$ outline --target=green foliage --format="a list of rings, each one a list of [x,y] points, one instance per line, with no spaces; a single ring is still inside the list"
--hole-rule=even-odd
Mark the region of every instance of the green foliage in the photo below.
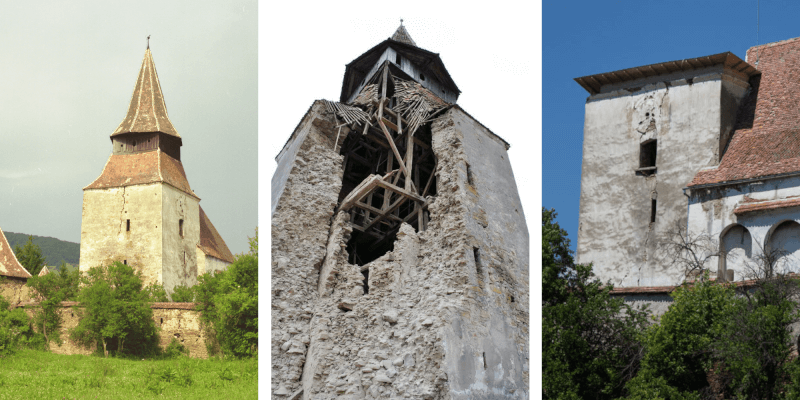
[[[31,326],[29,316],[20,308],[10,310],[10,303],[0,296],[0,358],[11,355],[20,347],[32,344],[35,338],[35,334]]]
[[[647,352],[642,362],[642,373],[647,376],[663,378],[667,384],[683,392],[699,391],[708,385],[706,374],[710,369],[714,361],[710,347],[716,340],[723,327],[725,318],[730,312],[736,302],[734,290],[729,285],[718,284],[708,280],[704,280],[691,286],[685,285],[675,290],[671,295],[674,300],[667,311],[660,319],[660,323],[651,327],[647,333],[646,346]]]
[[[29,237],[33,237],[33,244],[37,245],[41,249],[43,256],[53,264],[64,262],[74,265],[79,265],[80,247],[79,243],[64,241],[50,237],[46,237],[10,232],[4,232],[9,244],[13,248],[16,246],[21,246],[25,244]]]
[[[150,302],[168,302],[169,300],[166,292],[162,284],[153,283],[153,284],[146,286],[142,289],[146,296]]]
[[[53,341],[60,345],[62,341],[60,335],[60,329],[62,322],[60,314],[57,310],[60,302],[73,300],[77,298],[80,280],[80,274],[78,270],[69,270],[63,262],[58,270],[43,276],[34,276],[28,280],[27,284],[40,298],[40,308],[33,318],[34,325],[38,332],[42,333],[47,343]]]
[[[20,263],[31,275],[36,276],[45,265],[46,261],[39,246],[33,243],[33,236],[29,236],[27,241],[24,246],[20,247],[19,245],[15,246],[13,250],[17,259]]]
[[[104,353],[107,357],[111,349],[118,354],[126,354],[145,355],[158,353],[158,337],[150,306],[149,293],[142,290],[142,282],[140,274],[134,271],[130,266],[117,262],[106,267],[97,267],[90,269],[82,279],[84,285],[77,296],[81,306],[75,310],[80,316],[79,324],[71,331],[71,338],[87,346],[93,343],[102,344]]]
[[[237,260],[224,271],[218,272],[213,275],[205,274],[198,278],[198,284],[195,288],[195,300],[201,313],[201,319],[216,339],[216,343],[223,354],[238,357],[254,356],[257,352],[258,332],[258,245],[257,236],[250,240],[250,253],[237,256]],[[216,346],[212,339],[209,350],[213,351]]]
[[[566,234],[555,221],[556,213],[552,210],[542,209],[542,287],[543,293],[542,316],[542,349],[543,397],[579,399],[585,398],[608,399],[619,397],[627,380],[637,369],[641,347],[638,338],[646,324],[645,314],[624,304],[623,300],[610,297],[611,285],[604,286],[594,278],[590,265],[575,264]]]
[[[195,295],[195,291],[193,287],[189,287],[182,285],[177,286],[173,287],[172,300],[174,302],[193,302]]]
[[[189,356],[189,350],[174,337],[169,344],[164,350],[162,354],[162,358],[176,358],[182,356]]]
[[[730,392],[738,398],[770,399],[777,398],[786,391],[785,384],[798,378],[796,362],[789,362],[792,351],[792,324],[798,320],[797,302],[798,280],[782,276],[776,278],[759,282],[756,288],[750,291],[743,291],[738,300],[731,308],[719,335],[719,339],[713,346],[715,352],[724,364],[723,374]]]
[[[686,392],[669,385],[664,377],[652,375],[652,371],[640,370],[639,374],[628,382],[626,386],[628,393],[626,400],[700,400],[700,395],[696,392]]]
[[[63,355],[25,349],[20,349],[14,355],[0,359],[0,399],[111,399],[154,398],[156,393],[161,393],[160,398],[181,399],[257,399],[258,379],[257,358],[233,359],[191,359],[183,356],[177,359],[112,357],[107,359],[80,355]]]

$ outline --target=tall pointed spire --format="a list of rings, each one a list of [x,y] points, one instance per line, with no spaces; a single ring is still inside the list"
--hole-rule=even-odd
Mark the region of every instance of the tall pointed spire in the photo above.
[[[401,23],[400,25],[390,39],[400,42],[411,45],[416,47],[417,46],[403,25],[403,20],[401,19]]]
[[[123,121],[111,136],[121,135],[126,133],[159,132],[181,138],[169,119],[166,107],[149,45],[149,36],[148,44],[127,114]]]

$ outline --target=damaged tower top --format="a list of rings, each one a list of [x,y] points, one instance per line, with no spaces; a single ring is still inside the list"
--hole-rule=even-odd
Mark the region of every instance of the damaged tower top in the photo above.
[[[509,144],[455,104],[459,91],[437,54],[418,48],[402,24],[392,36],[347,65],[340,102],[321,100],[313,102],[276,158],[277,167],[272,178],[271,283],[271,333],[272,399],[379,399],[402,398],[427,399],[528,398],[529,250],[528,232],[508,153]]]
[[[419,48],[401,23],[392,37],[383,41],[349,63],[346,67],[340,99],[341,103],[351,103],[366,85],[380,83],[381,76],[379,72],[384,66],[388,66],[393,75],[402,79],[416,82],[429,90],[448,103],[456,103],[460,91],[451,77],[438,54]]]

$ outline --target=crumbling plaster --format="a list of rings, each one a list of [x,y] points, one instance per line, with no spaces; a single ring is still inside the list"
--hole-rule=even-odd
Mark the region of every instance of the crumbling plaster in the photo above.
[[[738,76],[720,68],[695,71],[695,75],[668,76],[651,78],[646,82],[627,82],[625,87],[604,88],[602,92],[587,99],[585,118],[577,262],[592,263],[599,278],[620,287],[676,285],[682,278],[682,271],[671,267],[658,248],[668,231],[687,224],[687,200],[682,190],[701,168],[716,165],[721,157],[721,142],[730,130],[739,102],[746,92],[747,83]],[[640,144],[649,139],[657,139],[656,173],[636,172],[640,167]],[[656,221],[651,223],[651,200],[656,200]],[[655,118],[646,114],[656,112]]]
[[[406,223],[401,226],[393,250],[364,266],[349,264],[345,245],[352,230],[346,212],[333,216],[341,181],[341,157],[333,151],[333,119],[315,102],[279,157],[279,170],[273,178],[273,194],[280,197],[273,205],[272,368],[272,396],[283,398],[326,399],[395,398],[458,399],[528,398],[528,243],[526,227],[504,144],[456,107],[433,123],[432,146],[437,157],[437,197],[428,196],[430,219],[427,230],[418,233]],[[364,292],[362,268],[369,268],[369,293]],[[479,276],[472,249],[479,248],[482,269]],[[466,164],[470,163],[475,186],[467,184]]]
[[[719,243],[724,232],[736,224],[742,225],[750,235],[752,250],[749,257],[752,261],[766,245],[771,232],[784,221],[794,221],[800,223],[800,214],[797,207],[781,208],[752,212],[736,215],[733,211],[739,206],[757,201],[789,199],[800,197],[800,176],[761,180],[738,184],[689,190],[688,229],[692,235],[706,234]],[[734,281],[747,279],[747,271],[743,271],[745,260],[736,260],[735,265],[728,265],[728,269],[735,270]],[[715,272],[719,262],[718,257],[713,257],[709,263]]]

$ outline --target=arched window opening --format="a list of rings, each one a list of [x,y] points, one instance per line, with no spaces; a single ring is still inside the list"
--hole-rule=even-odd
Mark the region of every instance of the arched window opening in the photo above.
[[[744,226],[736,224],[725,230],[721,236],[720,245],[720,255],[719,279],[726,281],[734,281],[738,277],[741,279],[746,273],[748,267],[751,263],[752,251],[752,238],[748,230]]]
[[[769,236],[768,243],[764,251],[768,253],[765,259],[774,262],[774,269],[775,273],[800,273],[800,224],[794,221],[789,220],[776,225]]]

